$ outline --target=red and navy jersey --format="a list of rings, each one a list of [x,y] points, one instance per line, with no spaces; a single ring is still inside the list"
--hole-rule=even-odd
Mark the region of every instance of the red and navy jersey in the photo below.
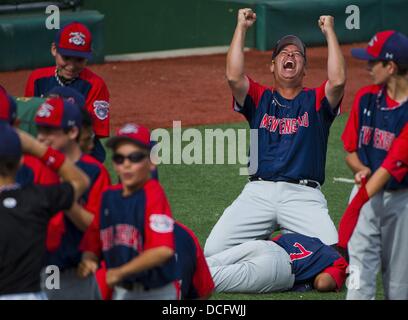
[[[86,107],[93,120],[93,127],[96,137],[109,137],[109,131],[110,116],[109,111],[109,93],[106,85],[103,79],[86,67],[80,74],[78,79],[67,85],[77,90],[86,97]],[[56,74],[56,66],[34,70],[31,74],[27,82],[25,92],[25,97],[38,97],[47,96],[48,92],[55,87],[60,85],[55,76]]]
[[[401,132],[404,127],[408,122],[408,102],[400,104],[393,100],[387,95],[386,90],[383,86],[376,85],[372,85],[360,89],[357,93],[345,128],[342,137],[344,148],[347,152],[357,152],[360,161],[374,172],[381,166],[394,140]],[[386,190],[394,190],[408,187],[408,177],[405,177],[400,183],[393,178],[389,181],[385,187]]]
[[[307,179],[318,181],[322,185],[325,178],[325,168],[327,145],[330,127],[338,112],[339,106],[332,109],[325,95],[325,83],[315,89],[304,88],[293,100],[287,100],[274,90],[261,85],[248,78],[250,85],[243,107],[234,102],[234,110],[243,114],[249,123],[251,129],[258,129],[258,167],[255,176],[265,180],[280,181]]]
[[[76,164],[87,175],[90,180],[90,186],[81,197],[79,202],[85,210],[95,215],[99,215],[99,203],[103,192],[110,184],[110,178],[106,168],[91,156],[83,154],[80,159]],[[84,232],[77,228],[73,222],[64,215],[63,218],[59,223],[63,223],[64,227],[64,231],[58,248],[52,252],[48,252],[47,261],[47,265],[56,265],[62,270],[77,267],[81,260],[81,252],[79,248]],[[59,232],[59,228],[54,228],[54,230],[49,228],[48,237],[53,237],[52,232]]]
[[[407,176],[408,172],[408,122],[398,137],[394,140],[390,150],[387,155],[387,156],[381,166],[386,169],[399,183]]]
[[[201,247],[199,242],[193,231],[182,224],[176,221],[174,228],[175,242],[176,246],[177,278],[180,284],[181,281],[181,299],[195,299],[204,298],[210,296],[214,289],[214,283]]]
[[[99,219],[95,219],[87,230],[81,246],[81,250],[92,252],[99,256],[102,252],[102,258],[105,262],[107,269],[119,267],[129,262],[146,250],[163,246],[175,249],[174,224],[170,207],[163,189],[157,181],[149,180],[141,189],[128,196],[123,196],[123,186],[117,185],[109,188],[103,193],[100,205],[100,212]],[[122,282],[126,283],[140,283],[146,288],[158,288],[176,280],[176,262],[174,257],[162,265],[128,277]]]
[[[289,233],[274,238],[273,241],[283,248],[289,255],[291,260],[293,273],[295,274],[295,283],[301,283],[311,281],[320,273],[324,272],[330,274],[337,284],[337,289],[341,289],[346,277],[346,270],[348,265],[345,259],[333,248],[322,243],[318,238],[314,238],[294,233]]]
[[[41,160],[33,156],[29,155],[24,155],[23,160],[23,164],[19,169],[16,176],[16,181],[19,185],[23,186],[27,186],[31,184],[43,185],[47,185],[56,184],[60,183],[60,179],[56,172],[51,169],[44,164]]]

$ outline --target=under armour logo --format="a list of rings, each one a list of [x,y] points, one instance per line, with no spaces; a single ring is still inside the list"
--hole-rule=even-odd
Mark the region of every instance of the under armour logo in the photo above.
[[[393,59],[394,55],[392,53],[388,53],[388,51],[385,55],[386,60],[387,59],[391,59],[389,60]]]

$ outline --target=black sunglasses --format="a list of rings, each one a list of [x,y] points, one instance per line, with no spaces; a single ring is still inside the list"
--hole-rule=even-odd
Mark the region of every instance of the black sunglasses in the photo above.
[[[112,161],[117,164],[123,164],[127,158],[130,162],[134,163],[138,163],[140,162],[147,157],[149,155],[143,152],[134,152],[126,156],[121,154],[115,153],[112,157]]]

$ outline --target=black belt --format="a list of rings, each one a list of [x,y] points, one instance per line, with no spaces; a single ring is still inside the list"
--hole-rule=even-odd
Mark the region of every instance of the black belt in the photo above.
[[[266,180],[259,177],[254,176],[250,176],[249,179],[249,181],[264,181],[281,182],[285,182],[295,184],[303,185],[314,188],[319,188],[320,190],[320,185],[317,181],[304,179],[302,180],[277,180],[279,181],[271,180]]]

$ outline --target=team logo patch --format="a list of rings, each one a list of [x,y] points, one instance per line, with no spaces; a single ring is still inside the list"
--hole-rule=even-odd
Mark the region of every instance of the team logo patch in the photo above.
[[[39,108],[37,112],[37,116],[41,118],[47,118],[51,116],[51,111],[54,110],[54,107],[47,103],[43,103]]]
[[[368,46],[372,47],[374,44],[374,43],[378,41],[378,39],[376,35],[375,36],[374,35],[370,41],[369,40]]]
[[[174,225],[174,220],[168,216],[163,214],[152,214],[150,217],[149,222],[150,228],[154,231],[160,233],[168,233],[173,231]]]
[[[86,43],[85,39],[85,35],[83,33],[79,32],[71,32],[70,35],[69,43],[71,43],[77,46],[84,46]]]
[[[17,203],[16,199],[12,198],[5,198],[3,201],[3,205],[5,208],[12,209],[16,207]]]
[[[93,105],[94,109],[94,112],[96,116],[99,120],[104,120],[108,118],[109,110],[109,102],[101,100],[96,100]]]
[[[119,131],[119,134],[136,134],[138,131],[138,126],[133,124],[126,124],[126,125],[122,127]]]

